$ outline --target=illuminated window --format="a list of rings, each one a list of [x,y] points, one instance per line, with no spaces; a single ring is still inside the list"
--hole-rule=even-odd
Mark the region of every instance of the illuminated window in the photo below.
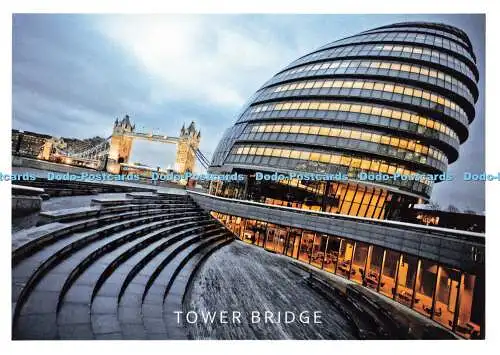
[[[341,165],[349,166],[350,164],[351,159],[350,157],[342,156],[341,159]]]
[[[372,82],[365,82],[363,86],[363,89],[369,90],[373,90],[374,86],[374,83]]]
[[[340,106],[340,110],[343,111],[344,111],[348,112],[350,107],[350,105],[348,104],[341,104]]]
[[[328,136],[330,132],[330,128],[328,127],[321,127],[319,131],[319,134],[324,136]]]
[[[340,134],[341,130],[337,128],[332,128],[330,131],[330,136],[338,137]]]
[[[330,155],[328,154],[321,154],[319,160],[320,162],[325,163],[329,163],[330,161]]]
[[[274,150],[273,148],[270,155],[272,156],[279,157],[281,154],[281,149],[274,148]]]
[[[386,136],[381,136],[381,143],[384,144],[388,145],[390,142],[390,137]]]
[[[330,163],[332,164],[336,164],[336,165],[340,164],[341,158],[340,156],[336,155],[332,155],[330,159]]]
[[[310,154],[310,158],[308,158],[312,161],[319,161],[320,155],[320,153],[317,153],[313,152],[311,153]]]
[[[321,102],[323,103],[320,103],[319,108],[321,110],[328,110],[329,106],[329,104],[325,102]]]
[[[363,160],[361,164],[361,169],[364,170],[369,170],[370,168],[370,163],[372,163],[368,160],[364,159]]]
[[[309,126],[300,126],[300,133],[303,134],[307,134],[309,131]]]
[[[320,127],[318,126],[311,126],[309,132],[309,134],[316,135],[319,133]]]
[[[353,112],[361,112],[362,106],[360,105],[351,105],[350,111]]]
[[[287,133],[290,132],[291,126],[289,125],[283,125],[282,128],[281,132],[283,133]]]
[[[351,139],[360,139],[361,137],[361,132],[357,131],[352,131],[351,135]]]
[[[300,152],[300,159],[305,160],[309,160],[310,154],[310,152],[307,152],[304,151]]]
[[[372,107],[370,106],[362,106],[361,112],[365,114],[370,114],[372,110]]]
[[[400,86],[396,86],[395,85],[394,92],[398,94],[402,94],[404,91],[404,87]]]

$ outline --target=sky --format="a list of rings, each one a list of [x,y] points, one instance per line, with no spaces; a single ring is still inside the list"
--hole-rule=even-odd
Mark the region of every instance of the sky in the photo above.
[[[467,32],[473,44],[480,73],[480,97],[476,106],[476,120],[471,124],[469,139],[461,146],[459,160],[449,166],[448,172],[458,177],[455,181],[438,183],[434,188],[432,199],[445,209],[450,203],[462,210],[484,211],[484,183],[464,182],[461,177],[465,171],[484,173],[484,99],[485,21],[483,15],[223,15],[118,15],[16,14],[13,18],[13,76],[12,80],[13,128],[66,137],[85,138],[96,136],[106,137],[111,134],[114,119],[129,114],[137,130],[177,136],[182,125],[194,121],[202,136],[200,150],[210,158],[225,129],[232,125],[245,102],[264,82],[292,61],[329,42],[376,27],[396,22],[413,21],[435,21],[457,26]],[[131,160],[152,166],[172,167],[175,160],[175,146],[135,140]]]

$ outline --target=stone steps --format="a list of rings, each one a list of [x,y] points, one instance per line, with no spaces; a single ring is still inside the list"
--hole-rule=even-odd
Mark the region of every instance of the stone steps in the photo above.
[[[63,210],[49,211],[41,212],[39,225],[41,225],[56,222],[67,222],[76,221],[87,218],[119,213],[151,209],[162,209],[166,211],[173,209],[193,208],[191,203],[179,203],[175,202],[173,203],[145,204],[124,204],[116,206],[104,207],[97,205],[86,207],[82,207]]]
[[[32,181],[23,180],[18,182],[19,185],[41,188],[44,188],[47,193],[50,189],[57,194],[55,196],[61,196],[56,193],[64,190],[87,191],[95,191],[98,193],[110,193],[117,192],[115,193],[132,192],[154,192],[157,190],[153,188],[130,186],[118,184],[110,184],[98,182],[84,181],[54,180],[49,180],[46,178],[37,177],[37,179]]]
[[[13,267],[13,298],[16,294],[19,286],[23,287],[16,300],[12,300],[16,303],[16,311],[14,314],[14,320],[27,295],[31,290],[51,268],[66,257],[91,243],[102,239],[112,233],[125,231],[123,238],[127,236],[137,234],[161,227],[170,223],[169,219],[177,217],[190,218],[185,216],[190,215],[194,217],[200,215],[195,211],[192,212],[160,214],[128,220],[98,228],[85,233],[73,234],[55,241],[51,239],[52,243],[43,243],[45,247],[40,247],[38,251],[35,251],[29,255],[24,253],[25,258]]]
[[[187,340],[187,334],[182,321],[178,324],[174,322],[174,311],[183,311],[182,306],[192,280],[195,276],[196,272],[206,259],[214,252],[232,241],[232,236],[227,235],[225,238],[221,238],[214,243],[206,243],[200,247],[201,250],[193,255],[180,269],[177,275],[172,283],[168,294],[166,295],[163,306],[163,312],[164,318],[169,317],[165,320],[168,339],[177,340]]]
[[[178,294],[179,290],[172,290],[171,288],[173,283],[181,269],[189,260],[194,255],[207,246],[227,237],[227,233],[221,233],[208,238],[193,240],[188,244],[184,244],[181,251],[178,249],[176,254],[163,266],[161,271],[143,296],[142,311],[142,317],[146,334],[149,339],[170,339],[169,332],[176,327],[174,314],[169,314],[170,318],[164,318],[164,302],[166,297],[172,292]]]
[[[44,218],[52,223],[22,231],[14,238],[12,255],[13,311],[13,339],[134,339],[159,338],[161,334],[151,329],[150,313],[144,308],[144,304],[160,308],[158,320],[162,323],[163,303],[164,299],[179,301],[179,290],[185,292],[198,264],[208,255],[208,250],[215,250],[232,240],[233,236],[218,222],[205,213],[187,196],[143,192],[127,194],[127,199],[97,199],[89,207],[44,213]],[[164,331],[161,336],[168,340],[168,334]],[[170,295],[170,290],[175,291],[175,295]]]

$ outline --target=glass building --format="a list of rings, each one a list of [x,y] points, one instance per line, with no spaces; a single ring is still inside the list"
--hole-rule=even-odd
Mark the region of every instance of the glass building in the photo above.
[[[457,28],[442,24],[408,22],[379,27],[328,44],[292,62],[269,80],[251,97],[239,115],[235,124],[226,131],[214,154],[209,171],[216,173],[239,173],[247,177],[241,182],[210,182],[209,194],[283,206],[365,218],[398,220],[415,204],[429,200],[434,183],[442,181],[449,165],[458,159],[460,145],[468,138],[468,127],[474,119],[479,76],[472,45],[466,33]],[[232,215],[218,211],[215,204],[210,212],[244,241],[293,258],[358,283],[410,308],[431,319],[464,338],[484,338],[484,264],[476,268],[460,270],[445,261],[436,262],[433,254],[410,255],[405,248],[398,249],[358,240],[333,233],[328,234],[249,218],[244,214]],[[281,181],[259,180],[257,172],[279,173],[290,177]],[[337,175],[338,179],[306,180],[304,174]],[[470,237],[484,240],[484,234]],[[371,179],[366,177],[388,177]]]
[[[398,23],[369,30],[328,44],[294,61],[266,82],[248,101],[234,125],[226,131],[214,154],[210,171],[221,173],[238,172],[247,176],[245,182],[220,182],[211,184],[210,193],[221,196],[252,200],[272,204],[378,219],[399,219],[412,204],[429,200],[434,183],[441,181],[448,165],[458,159],[459,147],[468,137],[468,127],[475,115],[474,105],[478,98],[476,59],[468,36],[458,28],[436,23]],[[278,181],[260,181],[254,172],[281,172],[288,178]],[[328,181],[304,179],[303,173],[336,176]]]
[[[212,216],[218,219],[240,239],[244,242],[258,246],[275,253],[285,255],[357,283],[393,300],[435,321],[445,328],[466,339],[484,339],[484,311],[485,287],[484,270],[466,271],[428,259],[415,256],[405,252],[332,234],[320,233],[310,230],[275,224],[265,221],[229,215],[212,210]]]

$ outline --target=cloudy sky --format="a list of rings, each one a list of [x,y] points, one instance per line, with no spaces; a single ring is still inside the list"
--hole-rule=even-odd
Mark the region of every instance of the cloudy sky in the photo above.
[[[202,132],[201,151],[210,158],[225,128],[232,124],[245,101],[268,79],[291,61],[331,41],[392,22],[411,21],[438,21],[458,26],[468,33],[475,47],[481,77],[479,93],[484,93],[484,16],[478,15],[203,15],[13,15],[13,128],[67,137],[110,136],[114,119],[128,113],[139,130],[159,132],[170,135],[177,135],[183,123],[195,122]],[[479,97],[476,119],[471,126],[470,138],[461,148],[459,160],[450,166],[449,172],[460,176],[456,181],[437,184],[432,197],[443,207],[453,204],[462,209],[484,210],[484,184],[465,182],[460,178],[464,171],[484,172],[484,96]],[[173,165],[176,146],[137,141],[133,147],[132,161],[155,166]]]

